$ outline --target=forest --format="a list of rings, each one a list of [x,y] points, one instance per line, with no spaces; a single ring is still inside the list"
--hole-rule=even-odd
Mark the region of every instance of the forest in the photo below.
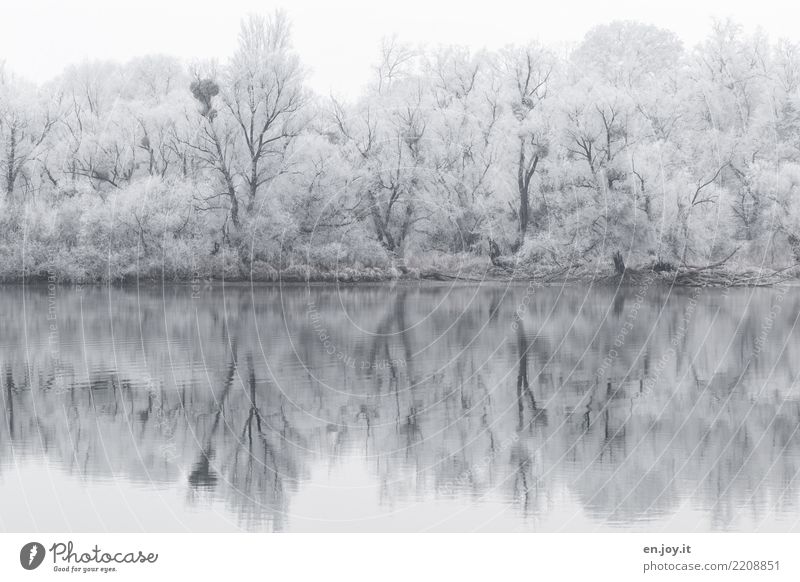
[[[628,270],[696,282],[699,274],[713,271],[731,283],[794,274],[800,252],[800,43],[771,39],[729,21],[714,22],[703,42],[688,48],[671,31],[624,20],[595,27],[576,46],[552,47],[537,43],[475,52],[459,46],[417,47],[389,37],[378,46],[371,79],[354,99],[316,94],[307,86],[308,71],[293,47],[287,14],[245,17],[234,54],[228,60],[186,62],[164,55],[147,55],[125,63],[87,61],[69,67],[48,83],[33,84],[0,64],[0,279],[76,282],[151,280],[381,280],[401,277],[418,278],[612,277]]]

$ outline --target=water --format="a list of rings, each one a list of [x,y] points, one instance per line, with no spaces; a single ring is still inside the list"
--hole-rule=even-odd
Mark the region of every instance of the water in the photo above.
[[[0,530],[13,531],[494,531],[782,531],[799,529],[800,392],[797,388],[800,290],[792,288],[747,290],[575,287],[404,285],[389,286],[265,286],[110,288],[0,286]]]

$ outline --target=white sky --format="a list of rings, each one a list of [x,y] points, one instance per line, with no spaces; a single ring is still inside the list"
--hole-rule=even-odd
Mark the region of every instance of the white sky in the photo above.
[[[496,48],[509,43],[538,39],[545,42],[578,41],[591,26],[617,19],[634,19],[674,30],[690,47],[707,34],[713,17],[732,17],[749,29],[760,26],[772,36],[800,40],[800,10],[786,0],[691,0],[645,2],[641,0],[397,0],[380,5],[374,0],[192,0],[140,0],[118,3],[107,0],[9,0],[0,13],[0,58],[15,72],[34,81],[44,81],[58,74],[66,65],[89,59],[125,60],[148,53],[165,53],[184,58],[226,58],[234,50],[240,17],[250,12],[268,13],[278,7],[286,7],[294,27],[294,43],[305,65],[311,70],[310,85],[321,92],[354,95],[368,78],[382,37],[394,34],[413,44],[461,44],[476,48]]]

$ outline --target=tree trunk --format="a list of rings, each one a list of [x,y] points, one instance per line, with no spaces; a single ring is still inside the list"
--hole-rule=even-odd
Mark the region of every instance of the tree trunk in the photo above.
[[[11,125],[9,137],[7,166],[5,191],[8,199],[12,198],[16,176],[16,127]]]
[[[378,240],[389,252],[394,252],[396,248],[396,245],[393,237],[388,229],[388,225],[384,223],[384,221],[376,204],[372,205],[371,214]]]
[[[499,260],[501,253],[499,247],[493,238],[489,238],[489,254],[491,262],[494,266],[499,266]]]
[[[230,203],[230,214],[232,222],[237,229],[240,227],[239,214],[239,207],[232,176],[226,164],[223,149],[219,138],[213,125],[211,125],[211,135],[216,152],[217,159],[216,161],[217,167],[222,176]]]
[[[238,229],[240,225],[239,216],[239,206],[234,184],[233,179],[227,167],[225,166],[223,161],[220,161],[219,168],[224,180],[226,191],[230,204],[230,215],[233,225]]]
[[[530,183],[538,165],[539,161],[539,155],[533,155],[528,160],[525,151],[525,142],[523,138],[520,138],[520,150],[518,164],[518,189],[520,198],[519,211],[519,226],[520,232],[519,247],[524,241],[529,222],[529,197]]]
[[[800,263],[800,237],[794,234],[789,234],[787,237],[792,253],[795,263]]]
[[[248,213],[252,212],[255,206],[256,197],[258,186],[258,158],[252,158],[251,163],[251,173],[249,183],[247,209]]]
[[[237,229],[238,229],[240,225],[239,216],[238,201],[232,181],[229,175],[226,175],[226,179],[228,191],[228,196],[231,204],[230,213],[232,222]]]
[[[612,256],[612,261],[613,259],[614,266],[616,273],[620,275],[624,274],[626,267],[621,253],[618,249]]]

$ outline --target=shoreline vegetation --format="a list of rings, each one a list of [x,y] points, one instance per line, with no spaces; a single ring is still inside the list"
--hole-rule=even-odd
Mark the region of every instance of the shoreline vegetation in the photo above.
[[[205,285],[218,283],[353,284],[412,282],[439,283],[533,283],[538,285],[581,284],[636,286],[662,285],[692,287],[746,287],[769,286],[794,282],[800,284],[798,269],[794,266],[782,269],[732,269],[725,265],[727,260],[702,266],[685,266],[678,268],[669,265],[659,264],[638,268],[615,265],[613,269],[603,269],[599,266],[579,265],[542,271],[534,268],[506,263],[499,265],[470,256],[460,258],[463,262],[458,265],[455,257],[448,257],[451,264],[443,269],[441,262],[437,265],[393,265],[384,269],[377,268],[326,270],[301,265],[282,271],[260,266],[261,272],[225,269],[225,275],[211,276],[197,272],[188,277],[168,278],[133,274],[113,280],[100,277],[94,280],[73,281],[60,279],[53,273],[40,273],[24,277],[0,277],[0,284],[69,284],[92,285],[109,283],[127,285],[135,283],[151,284],[155,283]]]
[[[123,63],[88,61],[71,66],[51,82],[35,85],[0,65],[0,282],[29,281],[89,283],[147,281],[371,282],[396,280],[463,281],[608,282],[634,285],[654,281],[686,286],[752,286],[777,284],[797,277],[800,260],[800,44],[748,33],[732,21],[715,22],[703,42],[688,48],[671,31],[635,22],[613,22],[595,27],[574,48],[557,50],[536,42],[474,52],[462,47],[415,48],[395,38],[385,39],[377,51],[372,78],[355,99],[315,94],[307,85],[307,72],[292,45],[289,18],[280,13],[244,18],[235,52],[225,61],[184,61],[164,55],[148,55]]]

